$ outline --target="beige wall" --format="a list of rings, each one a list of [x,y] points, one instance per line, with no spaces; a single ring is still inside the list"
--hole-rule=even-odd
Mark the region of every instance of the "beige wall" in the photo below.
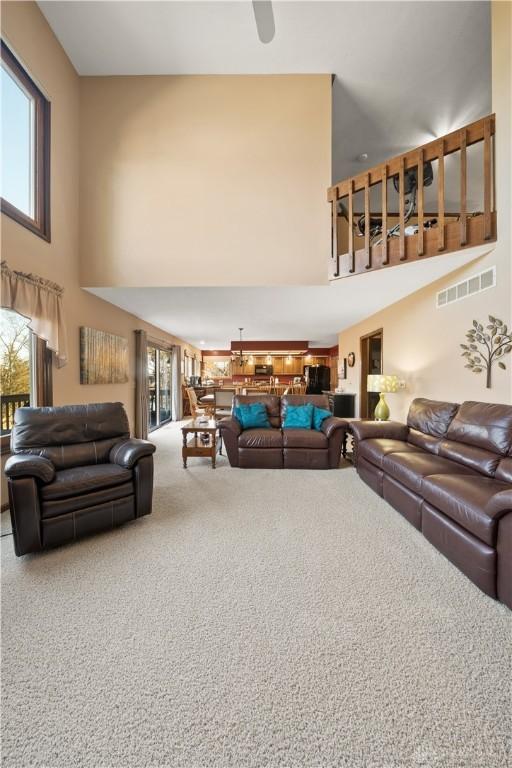
[[[100,286],[321,284],[327,282],[327,267],[330,245],[329,207],[325,202],[331,171],[331,75],[218,76],[92,77],[81,80],[81,285]]]
[[[143,328],[151,335],[169,342],[181,343],[172,336],[139,320],[134,316],[86,292],[79,287],[78,241],[79,107],[79,78],[34,2],[3,2],[2,7],[2,35],[11,46],[52,103],[51,187],[52,243],[47,243],[3,214],[1,218],[2,229],[1,234],[2,256],[11,268],[38,274],[65,286],[64,305],[69,345],[69,364],[60,370],[54,367],[53,384],[55,404],[62,404],[119,400],[125,404],[132,424],[134,417],[135,385],[134,378],[134,329]],[[83,324],[127,337],[130,345],[130,379],[126,385],[85,386],[79,382],[79,328]],[[200,351],[189,347],[191,354]]]
[[[493,25],[493,109],[497,116],[496,155],[496,184],[498,223],[498,243],[488,255],[397,303],[339,334],[340,360],[353,350],[356,354],[356,365],[348,371],[348,379],[342,383],[346,391],[359,392],[360,380],[360,337],[380,328],[384,330],[383,353],[385,373],[397,373],[408,383],[405,391],[387,396],[392,418],[403,420],[406,416],[410,401],[417,396],[449,400],[457,402],[470,399],[506,403],[512,403],[511,379],[512,355],[505,356],[506,372],[493,365],[493,382],[491,390],[485,387],[485,373],[475,374],[465,369],[459,344],[465,342],[465,333],[471,327],[473,319],[485,320],[489,314],[499,317],[511,328],[511,210],[511,105],[512,83],[511,58],[511,3],[495,2],[492,7]],[[497,287],[436,310],[436,292],[492,265],[497,267]]]

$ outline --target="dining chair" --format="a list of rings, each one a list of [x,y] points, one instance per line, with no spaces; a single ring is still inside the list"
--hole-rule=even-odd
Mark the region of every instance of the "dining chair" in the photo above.
[[[187,396],[189,400],[191,415],[194,420],[200,416],[209,416],[213,415],[213,405],[200,405],[198,402],[197,395],[195,391],[192,387],[187,387],[186,390]]]
[[[236,391],[233,389],[224,388],[221,390],[217,390],[214,394],[213,414],[216,419],[231,415],[233,399]]]

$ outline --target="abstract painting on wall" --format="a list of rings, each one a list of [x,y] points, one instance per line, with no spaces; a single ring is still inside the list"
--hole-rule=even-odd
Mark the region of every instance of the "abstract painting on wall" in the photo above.
[[[116,384],[128,382],[128,342],[126,338],[87,327],[80,327],[80,384]]]

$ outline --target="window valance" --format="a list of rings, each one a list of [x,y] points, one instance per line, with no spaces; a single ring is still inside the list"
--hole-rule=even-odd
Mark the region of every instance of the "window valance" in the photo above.
[[[63,288],[57,284],[33,274],[29,274],[10,269],[5,261],[1,261],[1,307],[11,309],[28,319],[31,330],[40,338],[46,341],[49,349],[55,352],[58,368],[67,364],[67,337],[63,314],[62,300]]]

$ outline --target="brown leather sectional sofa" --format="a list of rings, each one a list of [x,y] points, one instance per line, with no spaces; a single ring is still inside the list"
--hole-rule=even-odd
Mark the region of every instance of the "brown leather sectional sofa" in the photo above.
[[[98,531],[105,530],[150,513],[152,506],[154,444],[144,440],[130,439],[128,419],[121,403],[102,403],[85,405],[17,409],[11,437],[12,456],[6,461],[5,472],[8,478],[10,507],[15,553],[19,555],[42,550]]]
[[[412,402],[406,425],[394,422],[352,422],[351,429],[353,434],[357,470],[361,478],[423,533],[426,538],[487,594],[512,608],[512,406],[476,402],[454,403],[417,399]]]
[[[265,404],[272,429],[241,429],[239,421],[233,418],[222,419],[219,424],[223,440],[231,466],[250,468],[326,469],[339,467],[341,450],[346,430],[346,421],[335,416],[323,420],[321,431],[302,429],[282,429],[281,425],[288,405],[299,405],[310,403],[320,408],[328,409],[328,399],[326,395],[292,395],[280,397],[269,395],[257,396],[238,396],[234,398],[234,406],[257,401]]]

